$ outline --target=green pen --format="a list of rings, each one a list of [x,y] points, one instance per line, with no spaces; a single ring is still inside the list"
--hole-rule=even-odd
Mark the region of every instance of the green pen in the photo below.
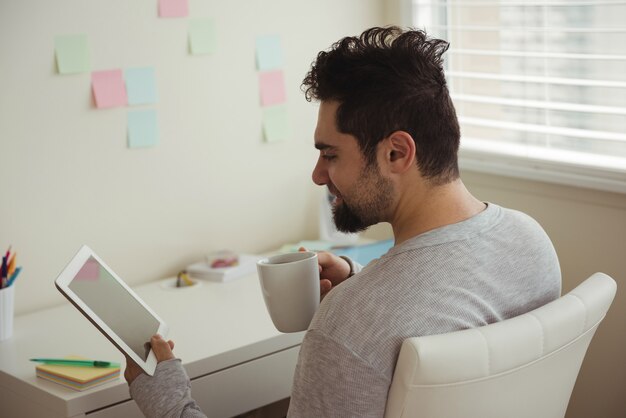
[[[60,365],[75,366],[88,367],[111,368],[115,368],[120,367],[119,363],[110,362],[106,361],[92,360],[65,359],[42,358],[35,358],[29,360],[31,361],[38,362],[50,365]]]

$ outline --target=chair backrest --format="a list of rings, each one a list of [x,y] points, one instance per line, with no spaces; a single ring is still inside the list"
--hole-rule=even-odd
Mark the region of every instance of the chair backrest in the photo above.
[[[604,317],[615,296],[616,282],[604,273],[596,273],[566,295],[542,307],[514,318],[477,328],[444,334],[406,339],[401,348],[387,402],[385,418],[409,417],[432,418],[563,418],[585,353],[597,327]]]

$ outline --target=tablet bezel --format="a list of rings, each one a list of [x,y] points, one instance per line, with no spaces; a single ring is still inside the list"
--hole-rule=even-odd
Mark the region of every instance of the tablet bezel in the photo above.
[[[58,290],[119,350],[134,361],[150,376],[154,374],[157,363],[157,360],[152,349],[150,351],[145,361],[140,357],[94,312],[90,308],[82,299],[69,288],[70,284],[87,260],[92,257],[105,268],[110,275],[149,313],[159,322],[157,333],[166,338],[169,332],[168,326],[116,273],[92,250],[84,244],[55,280],[55,284]]]

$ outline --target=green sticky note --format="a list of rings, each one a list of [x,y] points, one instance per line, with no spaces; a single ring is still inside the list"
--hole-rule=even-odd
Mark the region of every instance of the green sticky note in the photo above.
[[[90,71],[90,56],[87,35],[83,34],[75,35],[63,35],[55,37],[55,52],[58,72],[61,74],[81,73]]]
[[[158,142],[158,131],[156,110],[152,109],[145,110],[131,111],[128,114],[128,147],[131,148],[150,147],[155,146]]]
[[[194,19],[189,21],[189,43],[190,53],[194,55],[209,54],[215,52],[216,46],[216,33],[213,19]]]
[[[288,127],[287,109],[285,105],[266,107],[262,109],[263,129],[265,141],[268,142],[282,141],[287,139],[289,130]]]

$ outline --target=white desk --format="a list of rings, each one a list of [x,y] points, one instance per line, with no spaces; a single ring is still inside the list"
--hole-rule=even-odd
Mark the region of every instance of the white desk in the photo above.
[[[162,281],[136,287],[137,293],[170,325],[170,338],[176,342],[174,353],[181,358],[192,381],[192,394],[209,417],[230,417],[290,396],[293,374],[299,349],[304,333],[282,334],[275,329],[266,311],[256,274],[227,283],[201,281],[199,286],[184,288],[165,288],[164,284],[172,281]],[[9,418],[59,418],[63,417],[118,418],[143,417],[129,395],[127,385],[123,378],[83,392],[77,392],[35,377],[35,365],[27,360],[36,357],[59,357],[74,355],[124,362],[124,358],[107,339],[103,336],[69,302],[62,306],[15,317],[13,338],[0,343],[0,416]]]

